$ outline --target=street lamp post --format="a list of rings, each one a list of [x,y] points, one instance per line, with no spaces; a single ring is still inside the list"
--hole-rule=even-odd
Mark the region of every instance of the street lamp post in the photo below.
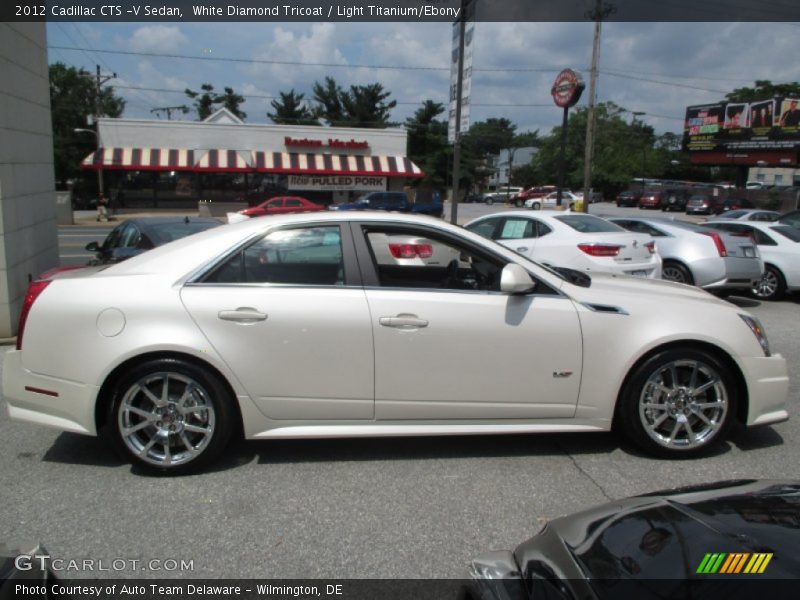
[[[97,170],[98,188],[98,199],[103,196],[104,185],[103,176],[103,165],[102,159]],[[75,128],[73,131],[76,133],[90,133],[94,135],[96,139],[96,147],[97,151],[101,151],[101,147],[99,135],[95,130],[82,128]]]
[[[644,175],[646,167],[646,140],[644,134],[643,123],[642,126],[642,141],[643,145],[642,150],[642,158],[641,179],[642,191],[645,187],[645,177]],[[646,115],[646,113],[641,111],[635,111],[631,113],[633,114],[632,124],[637,122],[636,119],[638,117]],[[639,121],[640,125],[643,122]]]

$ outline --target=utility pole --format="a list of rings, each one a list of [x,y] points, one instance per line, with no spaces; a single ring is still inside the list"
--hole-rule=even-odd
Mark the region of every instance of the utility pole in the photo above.
[[[465,43],[466,15],[464,9],[467,3],[462,0],[462,5],[461,18],[459,24],[459,47],[457,71],[455,127],[455,135],[453,155],[453,168],[452,175],[453,179],[452,186],[453,196],[451,200],[451,224],[457,224],[459,193],[461,142],[460,126],[461,122],[462,102],[463,70]]]
[[[185,105],[181,105],[177,106],[157,107],[150,110],[151,114],[156,114],[160,113],[165,112],[167,116],[167,120],[171,120],[172,111],[179,111],[184,114],[188,113],[190,109]]]
[[[96,129],[96,138],[97,148],[98,152],[102,149],[102,145],[99,133],[99,119],[101,116],[101,86],[111,79],[117,77],[116,73],[109,75],[102,75],[100,65],[96,65],[96,81],[94,116]],[[102,197],[104,192],[103,169],[102,159],[97,170],[98,178],[98,201]]]
[[[612,5],[603,6],[603,0],[596,0],[596,6],[594,11],[586,15],[595,21],[589,93],[584,164],[583,197],[583,211],[588,213],[591,200],[591,180],[594,149],[594,141],[596,120],[595,113],[596,94],[602,19],[617,11]]]

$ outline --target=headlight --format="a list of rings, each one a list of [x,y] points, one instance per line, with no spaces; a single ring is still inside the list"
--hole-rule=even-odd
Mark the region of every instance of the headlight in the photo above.
[[[762,349],[767,357],[771,356],[769,345],[765,330],[759,321],[755,318],[748,315],[739,314],[740,318],[746,323],[755,336]]]

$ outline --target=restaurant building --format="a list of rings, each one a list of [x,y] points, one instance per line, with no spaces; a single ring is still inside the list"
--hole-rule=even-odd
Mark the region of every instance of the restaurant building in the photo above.
[[[375,191],[400,191],[425,174],[406,157],[407,131],[401,128],[376,129],[264,124],[246,124],[223,107],[203,121],[177,121],[126,119],[98,119],[100,149],[85,158],[81,165],[84,169],[103,170],[106,192],[119,207],[182,207],[192,205],[201,200],[258,203],[272,196],[284,194],[299,195],[324,204],[347,202],[365,193]]]

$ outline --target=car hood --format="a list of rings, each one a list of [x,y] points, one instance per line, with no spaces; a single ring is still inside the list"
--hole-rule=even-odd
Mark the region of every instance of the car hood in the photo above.
[[[796,578],[800,572],[800,560],[796,552],[800,539],[800,481],[754,480],[738,480],[721,482],[653,493],[620,500],[550,521],[541,533],[518,547],[514,553],[520,567],[532,560],[548,562],[546,557],[557,555],[565,568],[554,565],[555,570],[574,575],[578,572],[590,579],[697,579],[718,573],[731,553],[752,554],[761,553],[772,554],[765,571],[770,578]],[[703,571],[702,566],[708,554],[724,554],[717,570]]]
[[[591,284],[588,288],[580,287],[566,282],[561,289],[583,304],[593,304],[598,302],[624,306],[626,300],[645,300],[649,303],[655,299],[658,303],[667,303],[671,301],[686,302],[701,302],[705,304],[715,304],[730,307],[729,303],[697,287],[688,285],[660,280],[653,280],[629,276],[600,273],[590,273]]]

